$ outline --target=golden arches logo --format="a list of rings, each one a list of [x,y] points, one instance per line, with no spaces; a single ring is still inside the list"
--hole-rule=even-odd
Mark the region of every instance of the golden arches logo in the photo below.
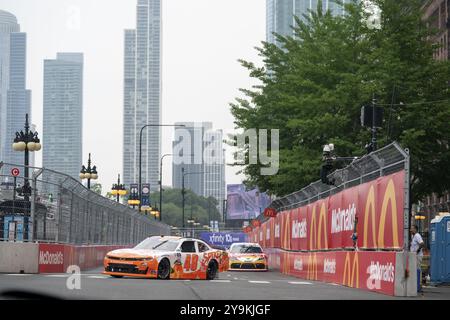
[[[316,209],[317,205],[314,205],[312,215],[310,229],[310,250],[319,249],[328,249],[327,225],[327,210],[324,201],[321,206],[319,217],[318,228],[315,227],[317,226],[316,219]],[[324,247],[321,246],[322,234],[323,231],[324,237]]]
[[[359,288],[359,260],[358,253],[354,252],[353,262],[351,267],[351,256],[350,258],[351,253],[347,252],[344,265],[343,280],[343,285],[345,285],[349,287]]]
[[[282,273],[287,274],[291,273],[290,272],[290,254],[287,252],[283,252],[283,260]]]
[[[315,253],[311,253],[313,254],[310,254],[308,259],[307,278],[309,280],[318,280],[318,273],[317,258],[317,254]]]
[[[397,207],[395,187],[393,180],[390,179],[387,185],[382,203],[380,219],[378,227],[378,238],[376,232],[376,223],[375,218],[376,214],[374,185],[371,185],[368,193],[365,208],[363,248],[368,246],[368,235],[369,237],[368,229],[369,217],[371,220],[372,238],[374,246],[375,247],[383,248],[385,244],[384,238],[385,234],[385,229],[388,205],[391,204],[392,229],[393,241],[393,247],[399,247],[398,223],[397,214]]]

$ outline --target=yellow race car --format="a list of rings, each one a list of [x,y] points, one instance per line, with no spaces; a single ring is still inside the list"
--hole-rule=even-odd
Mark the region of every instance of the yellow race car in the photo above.
[[[268,271],[268,260],[267,256],[263,251],[260,245],[256,243],[233,243],[228,251],[229,261],[229,271]]]

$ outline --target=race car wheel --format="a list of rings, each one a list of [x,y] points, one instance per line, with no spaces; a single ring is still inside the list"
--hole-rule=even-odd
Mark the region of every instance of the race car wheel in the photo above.
[[[211,261],[208,266],[206,274],[206,279],[208,280],[212,280],[216,278],[218,274],[218,266],[216,262],[215,261]]]
[[[162,279],[164,280],[169,279],[170,275],[170,263],[168,259],[164,259],[159,263],[158,267],[158,271],[157,275],[158,279]]]

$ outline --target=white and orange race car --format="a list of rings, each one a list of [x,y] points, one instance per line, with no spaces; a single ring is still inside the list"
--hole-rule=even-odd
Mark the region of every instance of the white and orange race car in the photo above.
[[[108,252],[104,260],[104,274],[119,278],[124,276],[133,277],[167,279],[212,279],[217,278],[219,272],[227,271],[228,267],[228,253],[221,250],[212,249],[209,245],[202,241],[196,239],[166,236],[154,236],[146,239],[132,249],[121,249]]]
[[[229,270],[232,271],[242,270],[261,271],[268,271],[268,259],[266,255],[263,251],[260,245],[256,243],[233,243],[228,251],[229,255]]]

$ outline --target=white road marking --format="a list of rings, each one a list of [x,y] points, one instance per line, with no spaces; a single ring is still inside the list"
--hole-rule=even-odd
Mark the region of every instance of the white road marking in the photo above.
[[[71,275],[67,274],[45,274],[44,277],[56,277],[56,278],[60,277],[61,278],[68,277]]]
[[[232,281],[230,280],[210,280],[210,282],[226,283],[230,283]]]
[[[287,282],[291,284],[308,285],[312,285],[312,283],[308,282]]]
[[[262,284],[270,284],[270,282],[268,281],[248,281],[249,283]]]
[[[102,276],[88,276],[88,278],[97,279],[106,279],[110,277]]]
[[[238,278],[235,277],[232,279],[236,280],[240,280]]]
[[[23,276],[30,276],[33,274],[5,274],[8,276],[20,276],[18,277]]]

